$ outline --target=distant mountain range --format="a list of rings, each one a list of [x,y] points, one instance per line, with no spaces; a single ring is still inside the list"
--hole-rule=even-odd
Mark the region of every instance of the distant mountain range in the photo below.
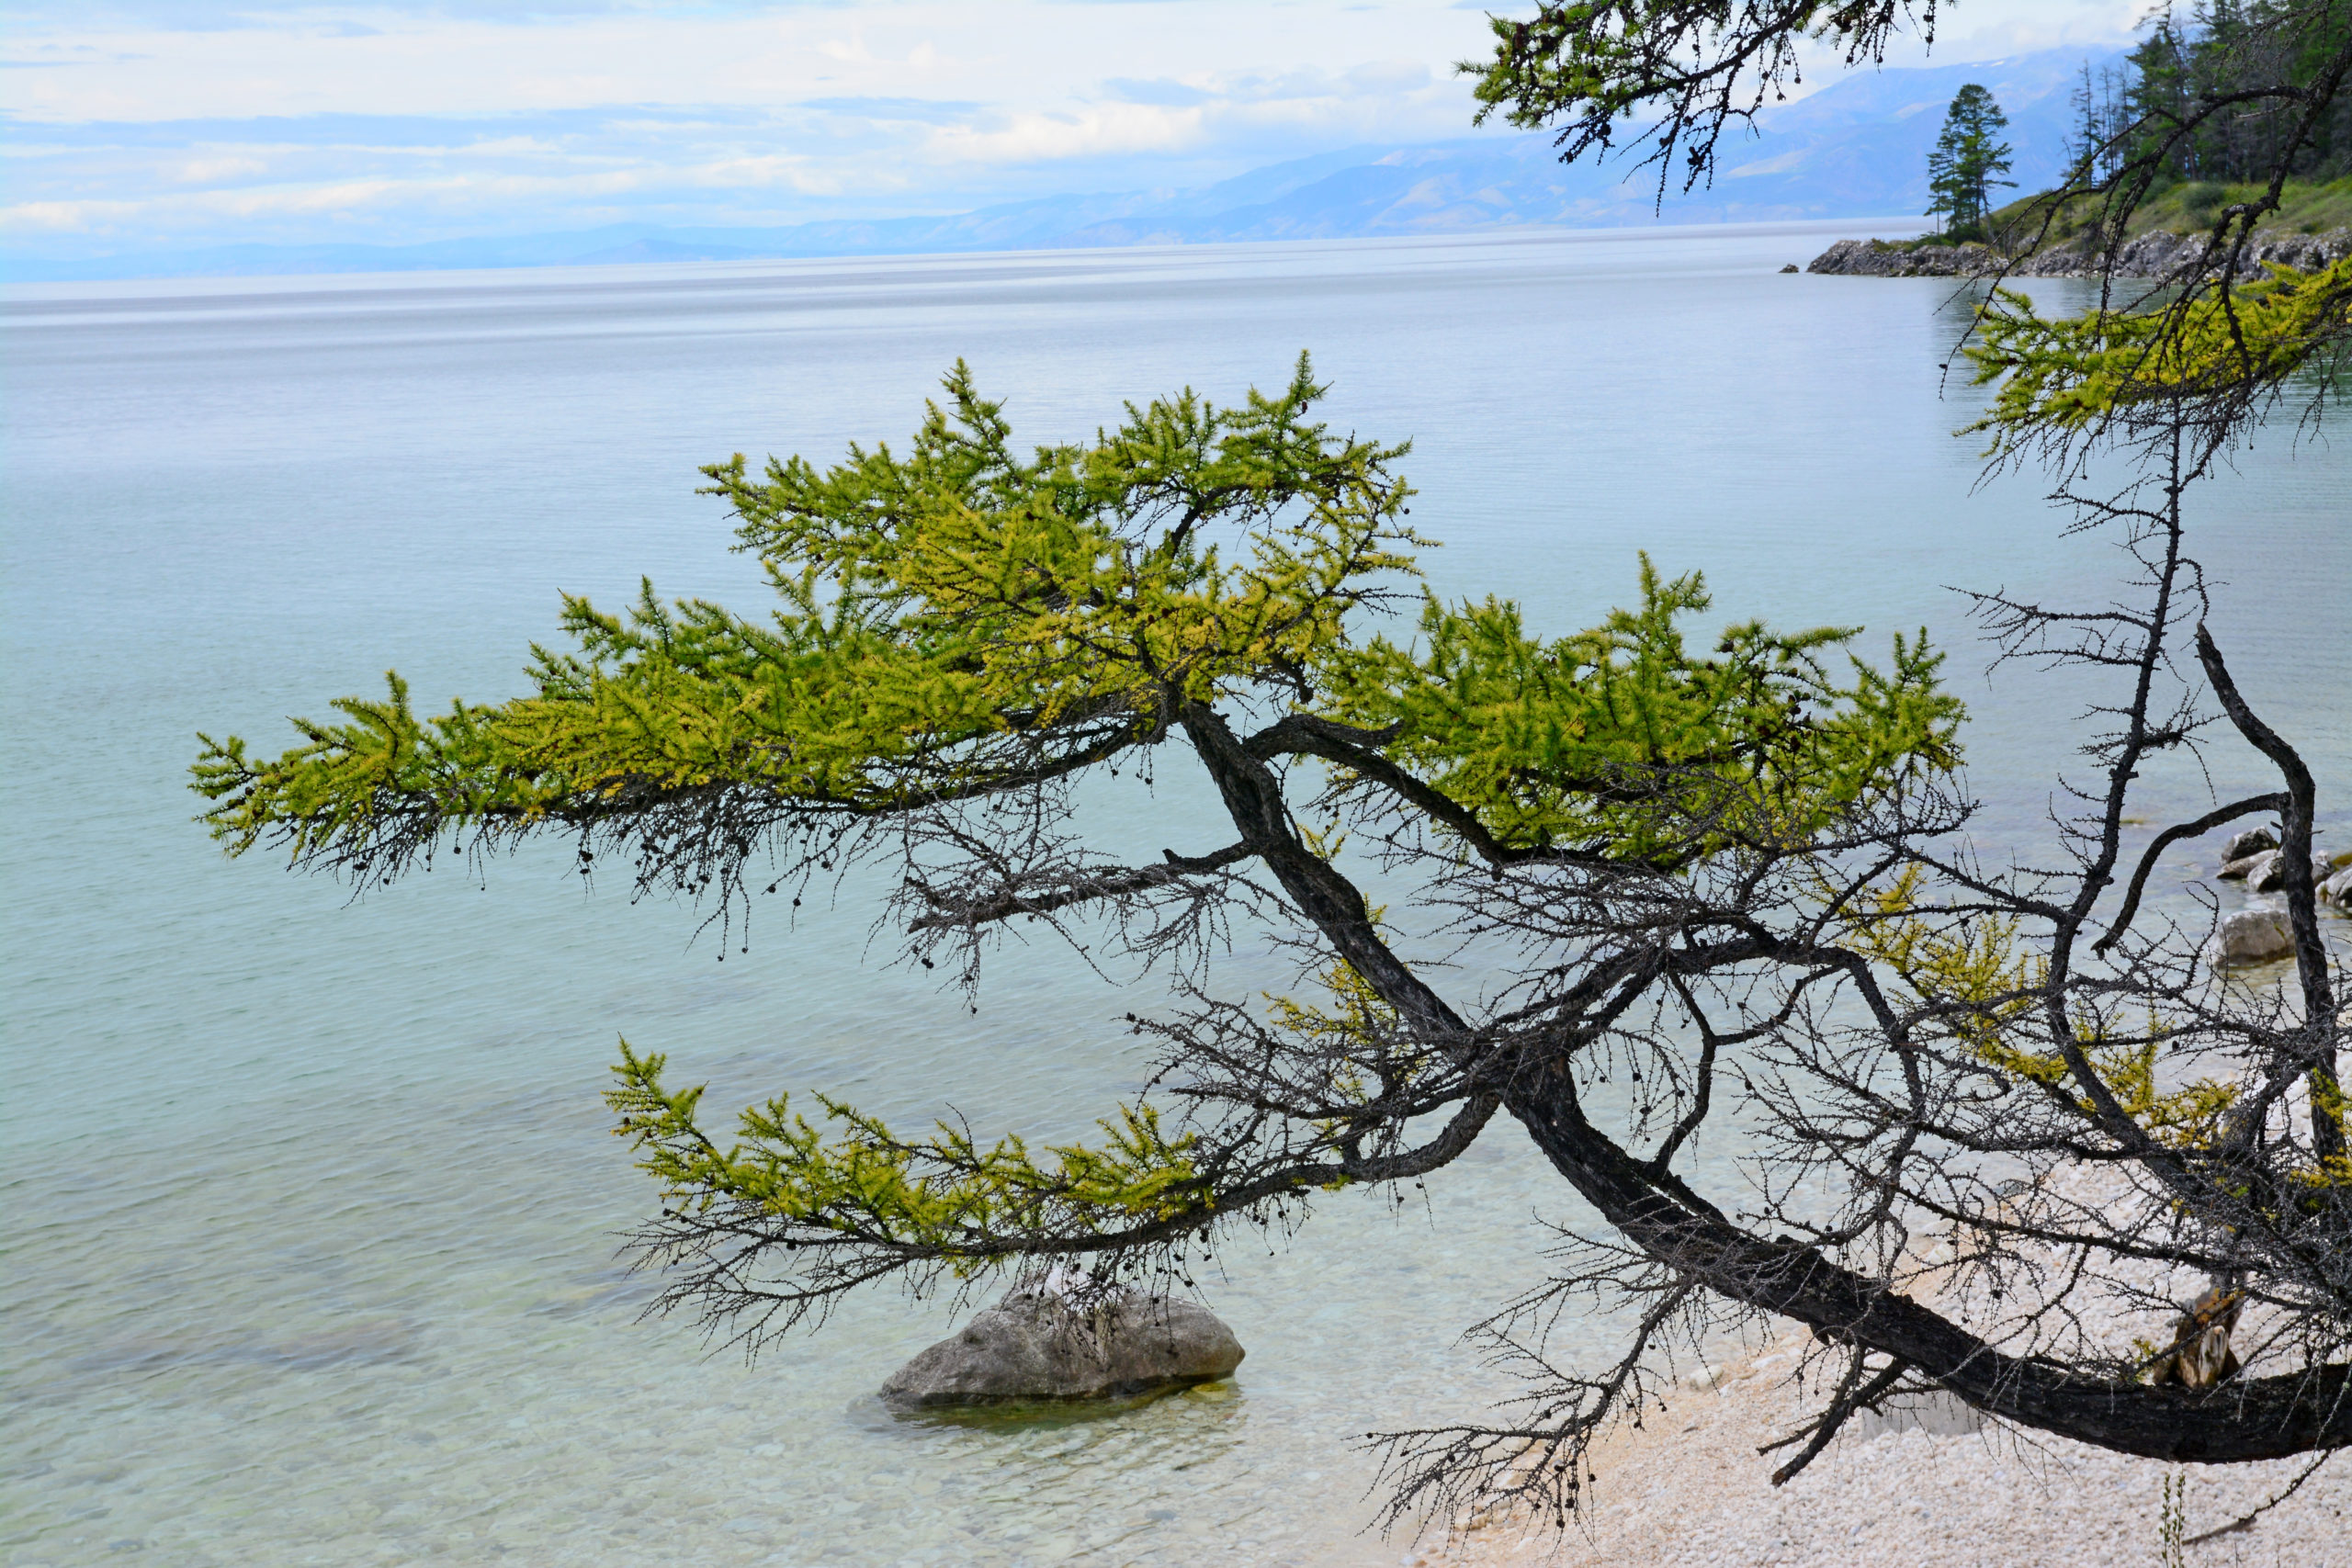
[[[0,255],[0,275],[17,282],[167,276],[271,275],[992,251],[1450,233],[1526,226],[1585,228],[1872,217],[1925,210],[1927,158],[1951,96],[1968,81],[1985,85],[2007,114],[2018,191],[2044,189],[2062,175],[2069,127],[2068,96],[2086,57],[2056,50],[1993,62],[1859,72],[1808,97],[1772,111],[1757,135],[1727,137],[1712,186],[1658,195],[1656,170],[1633,171],[1630,157],[1563,167],[1547,135],[1492,135],[1412,145],[1362,145],[1264,167],[1198,190],[1056,196],[947,216],[820,221],[776,228],[688,229],[633,223],[567,232],[449,240],[413,245],[237,245],[183,250],[154,248],[68,260]]]

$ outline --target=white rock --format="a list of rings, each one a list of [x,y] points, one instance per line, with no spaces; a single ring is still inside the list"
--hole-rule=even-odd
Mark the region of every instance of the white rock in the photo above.
[[[2209,955],[2217,968],[2264,963],[2287,955],[2293,950],[2292,935],[2284,911],[2268,908],[2249,908],[2232,914],[2221,923]]]

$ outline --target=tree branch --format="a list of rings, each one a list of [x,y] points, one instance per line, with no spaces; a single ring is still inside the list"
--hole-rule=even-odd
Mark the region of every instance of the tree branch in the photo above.
[[[2218,808],[2188,823],[2177,825],[2160,834],[2146,849],[2130,883],[2124,903],[2106,935],[2093,945],[2093,953],[2103,955],[2127,931],[2137,910],[2146,881],[2161,853],[2176,842],[2199,836],[2236,818],[2260,811],[2284,812],[2290,803],[2290,795],[2276,793],[2252,797]]]

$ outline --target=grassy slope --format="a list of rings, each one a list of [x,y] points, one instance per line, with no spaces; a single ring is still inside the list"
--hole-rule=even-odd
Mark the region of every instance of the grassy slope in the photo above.
[[[2127,228],[2132,235],[2160,229],[2182,235],[2210,229],[2224,206],[2258,197],[2261,186],[2190,183],[2173,186],[2151,197],[2134,211]],[[2265,217],[2259,227],[2316,233],[2352,224],[2352,176],[2326,183],[2290,182],[2283,191],[2281,210]],[[2044,197],[2030,197],[2014,201],[1996,210],[1989,220],[1994,232],[2027,235],[2040,222]],[[2076,197],[2052,226],[2048,243],[2058,244],[2082,231],[2098,216],[2096,201]],[[1939,236],[1928,235],[1903,243],[1907,247],[1941,242]]]
[[[2151,199],[2135,212],[2129,227],[2133,234],[2154,229],[2189,232],[2210,228],[2226,205],[2256,200],[2265,188],[2254,186],[2225,186],[2198,183],[2175,186]],[[2291,182],[2282,191],[2282,209],[2263,219],[2258,226],[2316,233],[2352,224],[2352,176],[2324,184]]]

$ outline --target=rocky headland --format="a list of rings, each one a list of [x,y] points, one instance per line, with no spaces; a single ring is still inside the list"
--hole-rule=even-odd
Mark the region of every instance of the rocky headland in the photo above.
[[[2101,274],[2103,258],[2094,235],[2086,233],[2065,243],[2020,255],[1978,243],[1944,243],[1854,240],[1838,241],[1808,265],[1806,272],[1826,275],[1883,276],[1935,276],[2090,277]],[[2253,263],[2274,263],[2302,272],[2316,272],[2352,255],[2352,225],[2317,233],[2278,229],[2256,231],[2247,252]],[[2164,277],[2195,262],[2208,240],[2203,233],[2182,235],[2159,229],[2128,240],[2116,259],[2115,276]]]

